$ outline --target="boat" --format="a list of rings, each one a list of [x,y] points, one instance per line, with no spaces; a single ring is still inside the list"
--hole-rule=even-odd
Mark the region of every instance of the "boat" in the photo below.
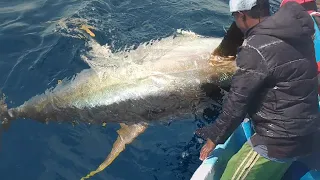
[[[250,119],[245,119],[239,127],[235,131],[227,140],[224,144],[218,144],[214,150],[207,159],[203,161],[201,165],[196,170],[190,180],[218,180],[222,175],[227,164],[231,157],[239,151],[242,146],[251,136],[254,132],[251,127],[251,123]],[[287,172],[286,171],[286,176],[291,177],[296,177],[296,179],[305,180],[320,180],[320,171],[309,170],[304,168],[298,163],[292,163]],[[316,12],[311,14],[312,19],[313,17],[315,28],[315,32],[314,42],[315,46],[316,58],[318,65],[318,71],[320,72],[320,12]],[[320,110],[320,94],[319,97],[319,112]],[[318,77],[320,78],[320,74]]]

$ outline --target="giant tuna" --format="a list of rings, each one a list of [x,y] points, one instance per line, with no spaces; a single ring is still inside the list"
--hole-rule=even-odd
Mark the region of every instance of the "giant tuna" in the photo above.
[[[192,117],[194,112],[205,108],[210,100],[210,88],[204,88],[225,83],[228,84],[236,68],[233,58],[227,59],[211,58],[211,53],[221,42],[222,38],[205,37],[189,32],[181,31],[176,35],[142,44],[136,49],[118,53],[111,53],[104,59],[86,57],[82,58],[92,67],[82,71],[69,80],[64,80],[54,88],[46,90],[43,94],[37,95],[19,106],[8,109],[3,99],[0,104],[0,118],[4,124],[16,119],[30,119],[41,122],[57,122],[84,123],[97,124],[120,123],[121,128],[117,131],[119,135],[109,155],[102,164],[83,179],[88,178],[101,171],[109,165],[125,149],[125,145],[130,143],[140,134],[144,132],[149,124],[154,122],[180,120]],[[87,42],[93,47],[99,46],[95,40],[91,39]],[[120,60],[114,57],[123,57]]]

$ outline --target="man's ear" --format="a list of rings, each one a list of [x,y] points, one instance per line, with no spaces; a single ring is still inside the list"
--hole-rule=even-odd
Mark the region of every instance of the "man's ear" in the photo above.
[[[243,12],[239,12],[238,14],[238,18],[242,20],[242,21],[246,21],[246,14]]]

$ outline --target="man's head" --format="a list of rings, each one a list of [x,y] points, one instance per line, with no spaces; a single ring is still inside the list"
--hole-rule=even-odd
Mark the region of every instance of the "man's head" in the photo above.
[[[262,20],[267,17],[270,16],[270,7],[269,0],[230,0],[229,4],[230,6],[230,11],[232,14],[239,29],[244,33],[249,29],[254,26],[261,22],[261,20]]]
[[[280,7],[281,7],[285,4],[291,1],[296,2],[304,7],[308,12],[309,13],[311,13],[317,11],[317,5],[315,0],[283,0],[281,3]]]

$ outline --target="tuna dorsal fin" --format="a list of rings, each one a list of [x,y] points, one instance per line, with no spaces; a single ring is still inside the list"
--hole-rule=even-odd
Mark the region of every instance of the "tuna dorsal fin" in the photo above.
[[[130,144],[133,140],[146,130],[147,126],[147,124],[142,123],[130,125],[127,125],[123,123],[120,123],[121,128],[117,131],[118,135],[118,137],[114,144],[112,149],[108,156],[105,160],[96,170],[91,172],[85,177],[81,178],[81,180],[87,179],[102,171],[113,162],[118,155],[125,149],[126,144]]]

